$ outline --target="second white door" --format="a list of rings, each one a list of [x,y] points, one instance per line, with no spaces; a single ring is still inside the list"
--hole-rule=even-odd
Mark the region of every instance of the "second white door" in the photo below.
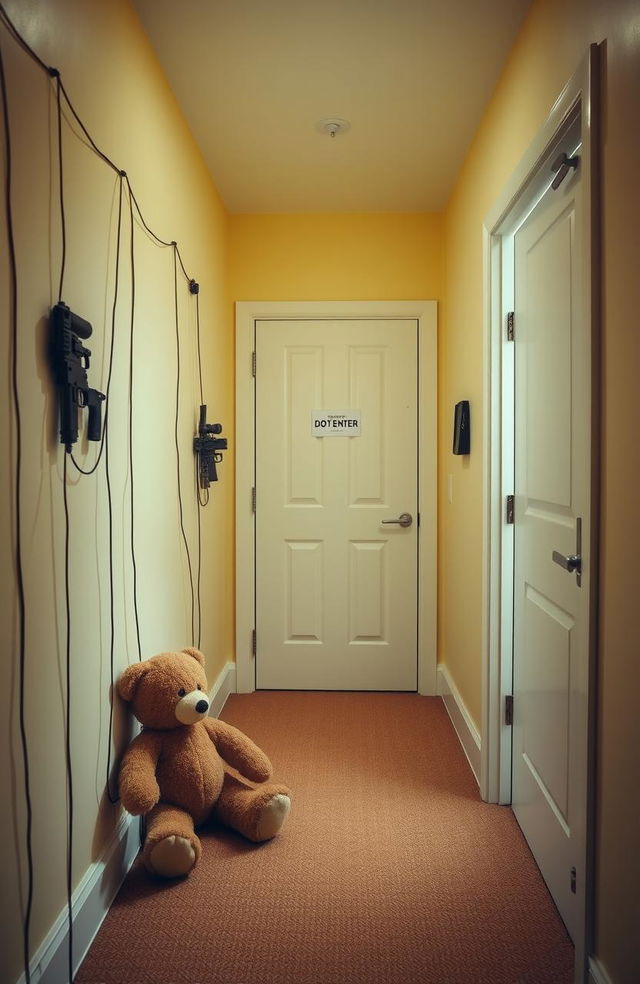
[[[258,689],[417,690],[417,566],[418,522],[417,383],[418,373],[417,322],[412,320],[362,320],[256,321],[256,681]],[[335,427],[325,436],[313,435],[313,418],[348,412],[360,424],[353,428]],[[404,513],[410,518],[410,525],[395,523]]]
[[[590,319],[581,307],[581,178],[579,173],[567,176],[558,190],[548,189],[515,236],[516,407],[514,649],[513,809],[572,938],[576,937],[585,896],[586,761],[588,722],[588,651],[590,580],[589,574],[591,446]]]

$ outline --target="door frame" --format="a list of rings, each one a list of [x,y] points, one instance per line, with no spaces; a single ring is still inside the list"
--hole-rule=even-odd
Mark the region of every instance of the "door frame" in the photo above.
[[[536,137],[483,222],[484,293],[485,303],[484,360],[488,398],[485,407],[485,425],[483,567],[482,744],[480,789],[484,800],[506,804],[511,802],[512,728],[504,723],[505,696],[512,694],[513,666],[513,602],[514,526],[506,524],[506,495],[513,493],[514,429],[514,351],[506,336],[506,312],[513,310],[512,281],[506,274],[513,265],[513,234],[549,184],[550,164],[558,153],[569,148],[571,126],[580,123],[583,214],[581,300],[591,326],[591,540],[589,548],[590,582],[588,732],[585,736],[587,755],[584,856],[586,863],[585,907],[575,945],[575,984],[586,980],[586,961],[593,944],[593,898],[595,802],[596,674],[598,630],[600,395],[600,235],[599,196],[599,49],[593,43],[581,64],[562,91]]]
[[[256,321],[311,320],[416,320],[418,335],[418,509],[420,518],[418,536],[418,694],[436,695],[437,511],[437,302],[432,300],[411,301],[316,301],[284,302],[242,301],[236,302],[236,575],[236,692],[246,693],[255,691],[255,657],[252,644],[255,625],[255,515],[253,511],[252,490],[255,485],[255,379],[253,372]]]

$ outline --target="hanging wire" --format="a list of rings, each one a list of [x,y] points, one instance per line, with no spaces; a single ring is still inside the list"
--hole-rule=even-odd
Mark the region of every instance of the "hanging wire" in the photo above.
[[[78,464],[72,452],[70,452],[70,458],[75,467],[82,475],[89,476],[97,470],[106,447],[110,401],[110,395],[114,354],[116,310],[119,288],[119,274],[121,242],[123,184],[124,172],[119,172],[118,178],[119,184],[118,214],[114,284],[114,296],[112,310],[110,343],[107,382],[105,392],[105,409],[101,439],[99,451],[95,463],[87,470]]]
[[[90,469],[83,469],[69,453],[73,466],[83,475],[95,473],[104,451],[109,518],[110,617],[111,626],[110,657],[111,680],[113,689],[114,662],[113,508],[109,464],[108,430],[109,394],[112,376],[121,233],[123,178],[127,183],[131,231],[130,238],[131,302],[129,397],[129,458],[131,489],[130,505],[134,608],[138,651],[138,660],[142,659],[137,594],[137,575],[134,534],[133,412],[133,381],[135,298],[134,208],[142,226],[158,246],[173,247],[177,364],[175,431],[181,530],[188,561],[191,596],[191,616],[192,638],[195,634],[195,613],[194,582],[190,551],[185,531],[180,476],[180,454],[178,438],[180,382],[180,341],[177,294],[177,269],[179,265],[185,278],[190,281],[177,241],[162,239],[148,224],[127,175],[96,143],[70,99],[58,69],[48,66],[36,53],[19,32],[0,2],[0,22],[19,46],[55,83],[57,123],[60,208],[62,248],[58,300],[62,301],[67,251],[62,132],[63,100],[94,153],[119,176],[118,230],[111,340],[103,433],[97,460]],[[8,100],[4,65],[0,50],[0,72],[6,153],[5,178],[5,194],[9,248],[12,355],[12,387],[16,434],[15,496],[16,500],[16,543],[15,554],[18,609],[18,632],[20,695],[20,728],[23,762],[26,811],[25,836],[27,859],[27,892],[23,920],[23,953],[26,984],[30,984],[30,935],[34,882],[32,842],[33,813],[30,786],[30,768],[26,721],[26,610],[22,559],[21,518],[22,432],[18,383],[17,341],[18,335],[18,286],[11,194],[11,141]],[[71,745],[71,625],[69,571],[69,525],[67,469],[67,455],[65,451],[63,473],[63,495],[65,514],[65,579],[67,630],[66,651],[66,760],[69,818],[67,852],[67,888],[69,920],[69,981],[73,980],[72,868],[73,860],[73,814],[74,808]],[[198,647],[201,639],[201,522],[198,508]],[[196,294],[197,335],[200,401],[204,402],[203,394],[199,302]],[[109,783],[113,711],[113,699],[110,709],[107,773],[107,792],[111,802],[116,802],[111,793]],[[198,486],[198,507],[204,506],[210,501],[208,489],[203,502]]]
[[[0,84],[3,114],[3,131],[5,150],[5,172],[4,191],[9,261],[9,282],[11,353],[11,385],[16,434],[16,460],[14,494],[15,500],[15,545],[14,558],[17,593],[18,615],[19,709],[20,736],[22,755],[26,812],[25,829],[25,842],[27,862],[27,886],[25,907],[22,914],[24,971],[26,984],[30,984],[30,932],[34,885],[34,875],[32,841],[33,811],[31,795],[30,765],[26,723],[26,612],[22,550],[22,520],[21,497],[22,471],[22,423],[18,377],[18,279],[13,217],[12,184],[12,148],[8,93],[3,56],[0,47]]]
[[[0,19],[11,36],[18,44],[45,72],[49,73],[49,67],[40,58],[17,30],[8,15],[3,5],[0,2]]]
[[[130,238],[131,305],[130,314],[130,347],[128,400],[129,412],[129,455],[130,489],[130,547],[133,575],[133,600],[138,656],[138,661],[142,661],[139,614],[137,599],[137,567],[135,551],[134,522],[134,467],[133,444],[133,403],[134,381],[134,355],[136,284],[135,251],[135,228],[131,190],[128,178],[125,178],[129,192]]]
[[[118,174],[122,173],[120,169],[97,145],[78,114],[65,88],[59,73],[58,76],[60,89],[70,111],[93,150],[108,166]],[[58,71],[49,69],[49,72]]]
[[[200,504],[198,491],[199,487],[199,459],[197,455],[195,457],[195,471],[196,491],[198,496],[197,513],[197,540],[198,544],[197,557],[197,638],[196,646],[199,650],[201,646],[202,616],[201,593],[202,551],[202,538],[201,525]]]
[[[71,737],[71,711],[72,699],[71,676],[71,612],[70,589],[70,522],[68,500],[67,471],[67,452],[63,458],[63,496],[65,523],[65,545],[64,549],[66,642],[66,701],[65,724],[65,756],[68,808],[67,843],[67,897],[68,919],[68,963],[69,983],[73,983],[73,903],[72,899],[73,881],[73,844],[74,806]]]
[[[57,129],[59,184],[59,193],[61,236],[61,263],[58,296],[58,302],[62,302],[66,257],[66,223],[64,199],[63,149],[61,93],[61,82],[59,72],[55,69],[51,69],[50,73],[55,76],[56,83]]]
[[[179,506],[180,526],[188,563],[191,598],[191,633],[192,645],[195,638],[195,606],[194,581],[190,551],[184,525],[184,514],[181,487],[180,453],[179,434],[180,383],[181,377],[180,346],[179,317],[177,281],[177,249],[174,243],[174,301],[176,344],[176,407],[174,432],[176,452],[177,472],[177,483]]]
[[[121,173],[119,181],[118,220],[117,226],[114,286],[111,326],[111,344],[108,380],[106,390],[107,399],[103,435],[103,443],[105,458],[105,470],[108,510],[109,558],[109,601],[110,623],[110,645],[109,649],[110,681],[109,719],[107,744],[106,789],[109,801],[113,804],[118,802],[120,796],[112,794],[110,782],[114,703],[114,641],[115,635],[114,612],[114,562],[113,539],[113,510],[109,456],[108,432],[109,424],[109,398],[115,334],[116,314],[118,295],[122,221],[123,176]]]
[[[198,366],[199,376],[200,404],[204,404],[203,388],[202,369],[201,344],[200,321],[199,289],[195,294],[196,300],[196,323],[197,345]]]

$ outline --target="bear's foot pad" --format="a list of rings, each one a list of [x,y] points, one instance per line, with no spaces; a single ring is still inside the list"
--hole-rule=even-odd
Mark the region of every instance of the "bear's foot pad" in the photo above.
[[[281,829],[288,815],[291,805],[291,800],[286,794],[275,794],[264,806],[256,828],[256,841],[264,841],[273,838]]]
[[[191,842],[185,837],[171,835],[158,842],[151,850],[148,856],[147,865],[155,874],[167,878],[173,878],[186,875],[194,866],[196,858],[196,852]]]

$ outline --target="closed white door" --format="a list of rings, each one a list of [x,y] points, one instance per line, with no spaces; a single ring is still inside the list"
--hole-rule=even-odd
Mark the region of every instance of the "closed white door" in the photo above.
[[[585,857],[589,600],[588,547],[590,540],[591,407],[590,322],[580,307],[580,173],[570,173],[556,191],[549,189],[515,235],[515,513],[513,809],[571,936],[575,935],[584,903]],[[581,555],[583,574],[575,569]]]
[[[259,689],[417,690],[417,410],[417,322],[413,320],[327,320],[256,322],[256,681]],[[341,419],[354,423],[313,434],[313,419]],[[395,523],[405,513],[409,526]]]

